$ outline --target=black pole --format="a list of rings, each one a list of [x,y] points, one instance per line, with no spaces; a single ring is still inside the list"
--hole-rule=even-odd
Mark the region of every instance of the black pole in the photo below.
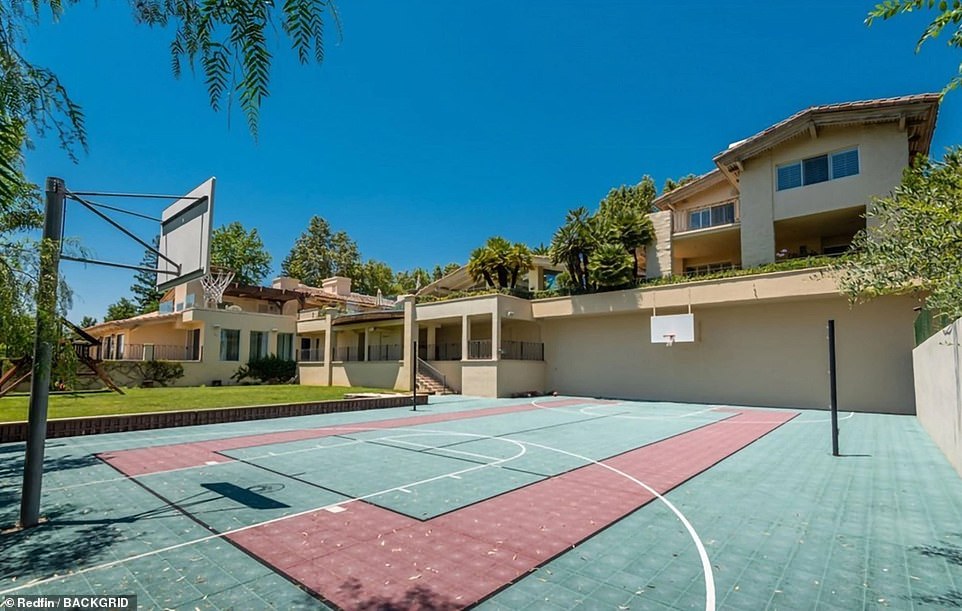
[[[413,411],[417,411],[417,379],[418,357],[418,344],[417,340],[413,340],[412,343],[411,379],[412,393],[412,403]]]
[[[60,245],[62,240],[65,194],[65,185],[61,178],[47,177],[46,185],[45,219],[40,254],[39,278],[37,292],[36,332],[29,406],[27,438],[19,526],[25,528],[36,526],[39,522],[41,490],[53,345],[57,340],[57,294]]]
[[[828,324],[829,364],[830,399],[833,456],[839,456],[839,443],[837,391],[836,352],[835,321],[829,319]]]

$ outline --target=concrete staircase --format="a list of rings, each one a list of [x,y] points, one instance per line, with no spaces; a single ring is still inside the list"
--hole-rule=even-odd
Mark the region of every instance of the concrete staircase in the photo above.
[[[438,395],[449,394],[456,394],[452,389],[445,386],[440,382],[429,376],[420,372],[417,375],[417,385],[419,394],[434,394]]]

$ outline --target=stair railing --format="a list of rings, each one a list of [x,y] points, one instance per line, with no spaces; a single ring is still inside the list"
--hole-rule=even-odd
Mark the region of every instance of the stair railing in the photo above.
[[[446,375],[431,365],[425,360],[419,357],[417,358],[418,366],[418,371],[425,371],[427,376],[442,384],[446,390],[450,389],[459,394],[460,390],[448,385],[446,381]]]

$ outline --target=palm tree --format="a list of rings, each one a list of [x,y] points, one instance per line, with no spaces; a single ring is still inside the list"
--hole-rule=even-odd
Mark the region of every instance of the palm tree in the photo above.
[[[532,254],[528,247],[522,243],[514,243],[508,251],[505,263],[510,275],[510,288],[515,288],[520,275],[530,269],[532,265]]]
[[[532,261],[530,252],[527,246],[521,243],[512,243],[500,236],[493,236],[486,241],[485,245],[472,251],[468,266],[468,272],[475,282],[484,281],[487,286],[498,288],[515,288],[520,275],[531,267]]]
[[[590,278],[592,285],[601,288],[621,288],[630,286],[634,278],[632,267],[632,258],[619,243],[602,243],[596,250],[588,268]]]
[[[568,211],[565,222],[556,232],[552,239],[550,248],[553,264],[564,264],[574,288],[582,290],[588,290],[590,284],[587,272],[590,255],[594,248],[597,241],[595,236],[596,228],[591,216],[586,208],[582,207]]]
[[[634,262],[633,269],[633,278],[638,276],[638,258],[637,249],[646,246],[652,242],[654,235],[654,229],[650,218],[639,210],[630,208],[622,208],[609,211],[607,214],[597,214],[598,222],[604,227],[598,231],[602,242],[610,242],[620,244],[631,256]]]

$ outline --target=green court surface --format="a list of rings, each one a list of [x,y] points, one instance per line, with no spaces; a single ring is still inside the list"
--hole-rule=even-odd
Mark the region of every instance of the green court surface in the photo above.
[[[425,529],[516,495],[531,495],[593,462],[617,460],[637,450],[722,425],[735,413],[717,406],[566,398],[505,399],[435,398],[416,412],[406,408],[49,440],[42,507],[50,522],[29,531],[0,535],[0,597],[21,594],[136,594],[141,608],[234,609],[335,607],[336,594],[296,580],[281,561],[258,556],[238,543],[238,535],[316,515],[318,528],[361,503],[389,521],[420,524]],[[913,417],[842,413],[840,457],[833,457],[827,412],[795,409],[799,414],[700,472],[680,475],[667,493],[613,521],[600,518],[596,532],[478,598],[478,609],[899,609],[962,608],[962,482]],[[0,444],[0,526],[11,526],[17,520],[24,444]],[[424,598],[427,586],[411,581],[408,599],[394,600],[395,608],[459,608],[458,599]],[[618,490],[602,480],[579,506],[605,505],[609,497],[641,491],[638,483],[623,478]],[[165,451],[186,463],[173,469],[151,468],[130,477],[136,457],[163,457]],[[744,408],[743,421],[789,411]],[[448,560],[462,558],[457,545],[440,543]],[[232,443],[233,438],[258,435],[264,440]],[[100,455],[127,457],[128,463],[104,461]],[[360,608],[378,608],[374,598]],[[699,546],[708,554],[706,572]],[[536,529],[540,516],[527,516]],[[211,447],[218,459],[204,459]]]

